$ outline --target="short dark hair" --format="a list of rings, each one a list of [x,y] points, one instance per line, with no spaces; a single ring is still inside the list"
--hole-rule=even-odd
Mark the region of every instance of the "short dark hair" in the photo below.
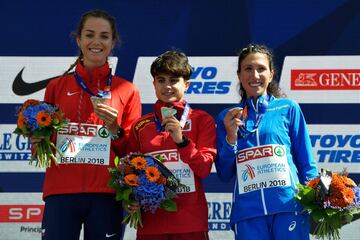
[[[151,66],[151,74],[154,78],[160,74],[168,74],[173,75],[177,77],[183,77],[185,81],[186,80],[189,80],[192,73],[192,68],[185,53],[175,50],[170,50],[172,51],[167,51],[156,58],[153,62]]]

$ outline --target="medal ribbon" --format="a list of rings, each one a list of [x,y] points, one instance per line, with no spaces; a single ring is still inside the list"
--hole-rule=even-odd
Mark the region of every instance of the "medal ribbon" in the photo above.
[[[83,90],[90,94],[90,95],[100,97],[98,98],[102,98],[108,94],[110,90],[112,82],[112,76],[110,72],[109,77],[106,84],[104,91],[98,90],[100,91],[96,94],[94,94],[91,90],[86,84],[82,78],[78,75],[76,71],[74,72],[74,76],[77,82]]]
[[[238,131],[241,137],[242,136],[244,138],[248,136],[250,134],[256,131],[259,126],[260,123],[266,112],[267,107],[269,102],[268,101],[269,96],[265,96],[264,98],[259,99],[257,104],[258,106],[257,110],[258,109],[255,123],[254,127],[250,130],[247,129],[246,124],[247,120],[242,118],[243,114],[240,118],[240,120],[244,121],[245,124],[240,126]],[[253,102],[253,96],[246,101],[246,106],[248,106],[243,109],[247,111],[247,110],[250,106],[247,105],[250,105],[251,103],[251,107],[254,109],[256,109]],[[244,115],[248,115],[247,113]]]
[[[186,102],[182,115],[179,121],[182,128],[185,126],[188,115],[189,114],[190,106],[188,102]],[[161,132],[164,131],[164,126],[162,126],[159,118],[156,113],[157,112],[154,112],[155,118],[155,123],[157,132]]]

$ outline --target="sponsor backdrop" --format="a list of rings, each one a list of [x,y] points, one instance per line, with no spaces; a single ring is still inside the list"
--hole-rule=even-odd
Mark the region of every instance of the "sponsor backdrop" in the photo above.
[[[0,44],[0,240],[40,239],[43,204],[41,196],[44,171],[28,165],[30,157],[30,145],[27,139],[12,134],[16,124],[15,110],[25,99],[32,98],[42,99],[45,85],[53,78],[63,73],[74,60],[77,53],[77,48],[69,33],[74,29],[81,13],[94,8],[103,8],[116,17],[122,40],[121,47],[115,50],[111,63],[113,72],[134,82],[140,89],[144,114],[150,111],[155,100],[149,70],[149,66],[154,57],[171,48],[176,48],[188,53],[194,72],[186,98],[194,108],[202,108],[214,116],[223,108],[239,101],[236,76],[237,52],[249,42],[263,43],[275,50],[277,74],[281,86],[288,96],[299,102],[307,120],[311,136],[313,152],[320,167],[339,171],[346,167],[356,182],[360,182],[360,43],[360,2],[356,0],[313,0],[296,1],[238,0],[218,1],[212,0],[184,1],[164,0],[142,1],[95,1],[17,1],[1,1],[0,6],[0,19],[3,23]],[[209,210],[209,226],[211,239],[234,239],[229,224],[233,183],[221,183],[213,170],[210,176],[204,180]],[[343,239],[357,239],[360,234],[360,220],[347,224],[341,233]],[[126,229],[125,239],[134,239],[134,230]]]

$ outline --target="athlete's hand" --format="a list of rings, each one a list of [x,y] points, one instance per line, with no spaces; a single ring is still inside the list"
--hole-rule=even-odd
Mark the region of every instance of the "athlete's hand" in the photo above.
[[[162,125],[165,126],[165,131],[169,132],[171,136],[175,143],[179,143],[183,141],[182,130],[182,128],[179,121],[173,116],[168,116],[164,119],[163,120]]]
[[[106,126],[111,133],[116,134],[118,130],[117,115],[118,117],[118,110],[112,107],[105,104],[101,104],[99,103],[94,106],[94,111],[98,117],[104,121]]]
[[[240,117],[243,111],[243,109],[239,107],[235,107],[235,108],[230,109],[227,113],[224,119],[224,125],[226,130],[227,136],[227,141],[231,144],[235,144],[237,140],[238,135],[237,135],[239,127],[240,126],[245,124],[240,120]]]

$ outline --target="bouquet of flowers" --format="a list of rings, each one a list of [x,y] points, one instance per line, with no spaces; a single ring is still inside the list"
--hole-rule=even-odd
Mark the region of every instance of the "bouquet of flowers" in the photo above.
[[[345,170],[340,173],[333,173],[330,171],[323,171],[323,169],[321,174],[304,185],[298,184],[299,189],[295,197],[298,202],[304,206],[304,211],[307,211],[311,216],[315,226],[313,233],[318,239],[340,239],[340,235],[339,231],[344,224],[351,222],[354,214],[360,213],[360,190],[353,180],[348,177],[348,174]]]
[[[110,187],[116,189],[116,200],[122,201],[124,207],[135,204],[139,207],[134,211],[129,211],[127,216],[124,218],[123,223],[128,224],[136,229],[138,225],[143,226],[141,218],[141,210],[154,213],[157,209],[162,208],[168,211],[176,211],[176,205],[173,200],[176,196],[176,190],[180,187],[184,185],[173,175],[171,171],[164,166],[160,157],[155,158],[151,156],[138,153],[133,153],[121,158],[115,158],[115,162],[116,168],[111,168],[109,169],[111,177],[109,184]]]
[[[51,167],[51,160],[57,165],[57,160],[55,156],[53,151],[58,152],[62,157],[62,154],[57,148],[50,140],[51,135],[64,126],[67,122],[64,116],[64,113],[59,110],[59,108],[51,104],[33,99],[30,99],[25,101],[23,105],[18,109],[17,114],[17,127],[14,131],[15,134],[21,135],[27,137],[33,137],[41,138],[40,142],[36,144],[35,153],[33,154],[33,158],[30,162],[30,165],[34,159],[36,162],[36,166],[41,168],[46,167]]]

